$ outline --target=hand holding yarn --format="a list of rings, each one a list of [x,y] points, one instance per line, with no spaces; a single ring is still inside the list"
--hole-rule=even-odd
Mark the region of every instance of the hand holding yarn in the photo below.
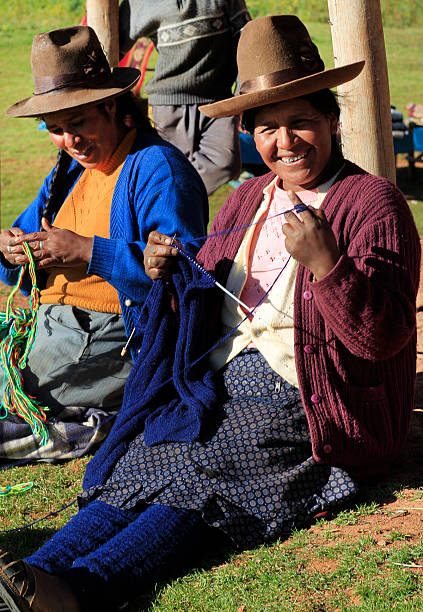
[[[168,236],[157,231],[152,231],[149,235],[147,244],[144,253],[144,263],[146,275],[153,280],[161,278],[167,281],[171,279],[172,258],[178,255],[178,250],[170,245],[177,243],[180,247],[179,241],[175,240]]]
[[[37,263],[37,269],[43,269],[59,265],[74,266],[83,263],[89,263],[91,258],[93,238],[82,236],[69,230],[57,228],[49,223],[44,217],[41,222],[44,231],[35,232],[21,235],[18,242],[26,241],[31,248],[32,253]]]
[[[286,249],[298,262],[308,268],[313,274],[317,281],[324,277],[336,264],[340,256],[335,236],[322,210],[308,207],[297,215],[293,212],[285,213],[284,217],[286,222],[282,227],[285,238]],[[290,199],[294,205],[303,204],[295,192],[287,191]]]
[[[16,245],[16,237],[22,235],[23,235],[23,231],[18,227],[12,227],[12,228],[1,231],[0,236],[0,250],[8,263],[14,266],[19,264],[23,265],[16,259],[25,254],[24,253],[23,245]]]

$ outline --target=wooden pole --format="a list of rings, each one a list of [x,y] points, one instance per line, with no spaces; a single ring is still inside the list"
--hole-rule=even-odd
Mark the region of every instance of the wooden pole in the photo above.
[[[111,67],[117,66],[119,62],[119,38],[118,15],[118,0],[86,0],[87,21],[87,25],[91,26],[95,31],[102,45],[107,58]]]
[[[329,16],[331,27],[335,67],[364,59],[366,63],[361,74],[354,80],[338,87],[339,100],[341,108],[341,131],[342,145],[344,156],[373,174],[385,177],[395,183],[396,177],[390,106],[390,99],[387,64],[380,4],[380,0],[328,0]]]

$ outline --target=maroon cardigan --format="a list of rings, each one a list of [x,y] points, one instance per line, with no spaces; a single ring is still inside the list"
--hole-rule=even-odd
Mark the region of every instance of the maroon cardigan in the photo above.
[[[416,299],[420,268],[420,241],[409,207],[400,191],[387,180],[367,173],[350,162],[345,165],[321,205],[336,237],[341,256],[335,267],[321,280],[313,283],[309,270],[300,265],[297,274],[294,299],[295,357],[300,391],[310,430],[313,454],[317,461],[333,465],[361,468],[359,472],[369,473],[396,457],[406,438],[413,406],[416,370]],[[250,223],[263,195],[263,188],[273,180],[274,173],[245,181],[230,197],[214,219],[210,234]],[[214,274],[219,282],[225,284],[233,261],[244,235],[243,230],[208,239],[198,255],[199,261]],[[210,314],[215,333],[219,333],[222,296],[218,292]]]

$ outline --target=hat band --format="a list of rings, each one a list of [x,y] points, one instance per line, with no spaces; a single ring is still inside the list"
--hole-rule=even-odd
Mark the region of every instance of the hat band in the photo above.
[[[105,77],[109,77],[111,73],[110,69],[103,66],[93,74],[92,70],[90,73],[71,73],[54,76],[46,76],[40,77],[34,75],[34,82],[35,90],[34,95],[39,95],[54,92],[55,90],[72,87],[79,87],[84,86],[89,88],[101,83],[105,80]]]
[[[297,66],[298,67],[285,69],[261,75],[243,82],[240,88],[240,94],[244,94],[267,89],[279,85],[310,75],[310,72]]]

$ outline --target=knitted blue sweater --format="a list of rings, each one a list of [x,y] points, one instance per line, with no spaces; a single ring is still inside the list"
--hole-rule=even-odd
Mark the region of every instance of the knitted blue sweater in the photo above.
[[[108,281],[117,289],[127,335],[131,333],[151,285],[151,281],[144,272],[143,253],[150,231],[158,230],[168,235],[177,235],[183,241],[205,234],[208,220],[208,204],[207,195],[201,178],[186,157],[172,145],[153,134],[139,133],[119,175],[113,195],[110,216],[110,238],[94,236],[92,255],[86,274],[96,274]],[[26,232],[39,231],[40,218],[48,195],[52,172],[44,182],[36,198],[13,224]],[[84,169],[76,162],[72,160],[61,195],[63,203]],[[1,254],[0,261],[0,280],[10,285],[16,283],[20,266],[11,267]],[[26,274],[22,291],[27,295],[31,287],[30,277]],[[136,341],[131,342],[130,348],[133,359],[138,348]],[[45,280],[44,275],[38,274],[37,282],[42,289]]]
[[[213,278],[204,275],[182,258],[177,258],[177,269],[173,275],[173,282],[178,302],[178,315],[172,310],[170,296],[163,282],[155,281],[145,303],[139,320],[136,325],[137,335],[142,340],[141,347],[127,381],[122,405],[111,431],[88,465],[84,479],[84,489],[104,483],[110,474],[116,461],[124,454],[132,440],[144,430],[144,438],[147,446],[167,441],[189,442],[197,439],[205,422],[216,404],[217,398],[213,376],[208,359],[203,355],[206,349],[208,329],[205,313],[205,302],[210,299],[210,291],[214,286]]]

